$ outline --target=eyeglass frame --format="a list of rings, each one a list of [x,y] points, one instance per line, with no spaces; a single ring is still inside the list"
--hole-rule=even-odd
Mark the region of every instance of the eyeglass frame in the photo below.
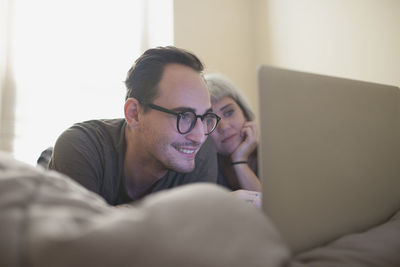
[[[204,135],[208,135],[212,133],[216,128],[218,124],[218,123],[221,119],[218,115],[212,112],[207,112],[202,115],[197,115],[194,111],[190,110],[183,111],[179,112],[172,110],[156,105],[152,103],[148,103],[144,105],[156,110],[166,113],[175,115],[177,118],[177,124],[176,124],[178,132],[181,134],[186,134],[193,130],[197,122],[198,118],[200,118],[202,122],[203,120],[208,114],[213,114],[216,118],[216,122],[214,128],[209,132]],[[194,119],[189,128],[187,131],[182,132],[179,127],[179,123],[182,115],[183,114],[188,112],[194,114]]]

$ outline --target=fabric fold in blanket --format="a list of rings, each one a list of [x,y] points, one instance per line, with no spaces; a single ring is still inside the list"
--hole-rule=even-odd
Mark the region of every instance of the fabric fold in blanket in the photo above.
[[[218,185],[202,183],[187,185],[157,193],[131,205],[122,207],[110,207],[100,196],[88,191],[72,180],[62,174],[33,167],[15,160],[4,154],[0,154],[0,266],[38,266],[42,267],[81,266],[147,266],[189,266],[193,267],[222,266],[284,266],[289,258],[289,253],[274,225],[260,210],[236,197]]]

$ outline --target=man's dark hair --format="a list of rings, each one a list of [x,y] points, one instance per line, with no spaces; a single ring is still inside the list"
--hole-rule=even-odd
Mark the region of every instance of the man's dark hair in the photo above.
[[[126,88],[127,88],[126,99],[132,97],[137,99],[140,103],[144,104],[151,103],[153,99],[157,96],[158,91],[157,87],[161,79],[164,69],[167,64],[176,63],[184,65],[189,67],[200,73],[203,71],[204,67],[200,60],[193,54],[183,49],[171,46],[164,47],[160,47],[149,49],[142,54],[135,62],[128,72],[125,82]]]

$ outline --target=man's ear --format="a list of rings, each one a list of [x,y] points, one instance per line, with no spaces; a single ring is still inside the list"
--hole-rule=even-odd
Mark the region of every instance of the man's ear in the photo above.
[[[141,106],[138,100],[134,98],[128,98],[125,103],[124,108],[125,119],[127,123],[130,127],[134,128],[138,125],[139,119],[139,115],[141,108]]]

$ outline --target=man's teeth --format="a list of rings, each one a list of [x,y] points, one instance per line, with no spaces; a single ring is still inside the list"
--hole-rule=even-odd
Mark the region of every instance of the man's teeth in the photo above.
[[[191,154],[195,152],[196,151],[191,149],[177,148],[178,151],[188,154]]]

